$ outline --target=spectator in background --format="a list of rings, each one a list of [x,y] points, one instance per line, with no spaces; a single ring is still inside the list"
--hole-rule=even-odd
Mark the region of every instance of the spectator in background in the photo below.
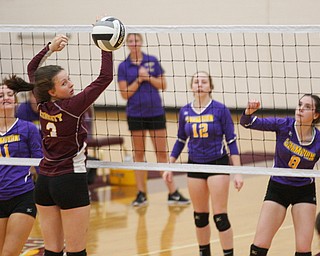
[[[29,166],[0,165],[0,255],[19,256],[24,245],[32,229],[36,215],[36,206],[33,198],[34,184],[32,178],[31,170],[36,168]],[[31,123],[17,118],[15,116],[17,102],[15,92],[7,87],[8,82],[17,78],[14,75],[4,80],[0,86],[0,156],[8,158],[12,157],[29,158],[42,158],[41,138],[37,127]]]
[[[143,39],[141,34],[128,33],[126,40],[130,53],[126,60],[121,63],[118,68],[118,81],[120,92],[123,98],[127,100],[127,106],[126,110],[129,129],[131,132],[134,155],[134,162],[145,162],[145,150],[146,136],[148,131],[155,150],[157,161],[158,163],[168,163],[166,124],[165,112],[162,103],[159,90],[165,90],[167,85],[166,80],[163,76],[164,72],[159,62],[156,57],[144,53],[141,49],[143,43]],[[133,206],[143,206],[148,204],[147,195],[147,190],[146,181],[147,171],[135,171],[136,182],[138,191],[136,198],[132,203]],[[168,204],[190,204],[189,200],[179,193],[173,180],[165,181],[169,191],[168,200]]]

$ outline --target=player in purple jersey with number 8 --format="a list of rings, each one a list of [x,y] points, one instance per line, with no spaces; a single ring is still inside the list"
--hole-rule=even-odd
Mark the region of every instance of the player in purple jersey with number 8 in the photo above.
[[[287,209],[289,205],[293,205],[291,211],[294,225],[295,235],[296,251],[295,256],[312,256],[311,249],[316,211],[316,202],[315,179],[308,177],[287,177],[273,176],[270,178],[260,215],[253,244],[251,245],[250,256],[266,256],[271,244],[274,236],[285,219]],[[260,102],[255,100],[250,100],[240,120],[241,125],[247,128],[264,131],[272,131],[276,133],[276,145],[274,159],[274,167],[280,168],[305,169],[313,169],[320,156],[320,134],[318,129],[313,124],[320,122],[320,99],[317,95],[306,94],[299,99],[299,103],[295,111],[295,118],[288,117],[284,118],[277,118],[273,117],[265,118],[261,118],[251,115],[260,108]]]
[[[31,83],[21,81],[10,86],[15,92],[32,90],[37,101],[40,118],[40,123],[43,140],[43,149],[44,157],[40,163],[40,169],[35,190],[35,198],[40,217],[40,224],[45,246],[45,256],[62,256],[65,250],[67,255],[80,256],[86,255],[86,238],[89,224],[90,204],[88,190],[86,170],[87,140],[87,130],[84,124],[84,114],[88,109],[113,80],[113,67],[112,52],[102,51],[100,75],[79,94],[75,95],[74,85],[66,71],[61,66],[53,65],[39,67],[52,52],[61,51],[69,41],[65,35],[58,35],[33,58],[28,65],[28,74]]]
[[[34,187],[31,171],[32,167],[28,166],[6,165],[0,165],[0,255],[5,255],[16,256],[20,255],[22,249],[30,233],[34,223],[36,215],[36,208],[33,197]],[[16,79],[14,75],[2,81],[0,88],[0,158],[7,158],[15,157],[22,158],[42,158],[41,140],[38,128],[33,124],[15,117],[17,101],[15,92],[7,87],[10,82]]]

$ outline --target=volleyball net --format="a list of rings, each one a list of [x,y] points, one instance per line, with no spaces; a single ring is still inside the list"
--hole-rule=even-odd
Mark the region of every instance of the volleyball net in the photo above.
[[[88,160],[88,167],[106,168],[184,172],[198,170],[209,172],[296,176],[318,176],[319,165],[313,170],[302,170],[298,172],[290,169],[272,169],[275,140],[275,133],[247,130],[239,125],[239,118],[249,99],[253,98],[261,100],[262,108],[256,115],[265,116],[293,116],[298,100],[303,94],[310,93],[320,95],[320,26],[310,26],[126,26],[127,33],[139,33],[143,35],[143,52],[156,56],[164,70],[168,88],[160,93],[167,116],[167,152],[169,156],[176,138],[178,125],[177,118],[179,109],[193,99],[190,84],[192,76],[198,71],[207,71],[212,76],[214,84],[213,98],[223,103],[231,110],[238,140],[238,145],[243,166],[239,167],[226,166],[212,167],[185,164],[188,157],[186,147],[178,160],[178,164],[157,163],[150,137],[146,142],[146,163],[133,163],[126,161],[133,153],[130,134],[127,124],[125,110],[126,102],[121,96],[117,82],[117,69],[119,64],[128,57],[129,51],[126,45],[114,53],[114,80],[94,104],[93,127],[91,136],[93,140],[89,147],[89,155],[99,160]],[[13,73],[27,79],[27,64],[56,34],[66,34],[69,38],[69,44],[63,51],[52,54],[45,64],[57,64],[65,68],[75,85],[75,90],[79,92],[99,75],[100,67],[100,50],[95,46],[91,36],[92,26],[54,26],[0,25],[0,72],[2,78]],[[39,159],[20,159],[0,158],[0,164],[17,164],[38,165]],[[28,94],[20,95],[20,102],[26,101]]]

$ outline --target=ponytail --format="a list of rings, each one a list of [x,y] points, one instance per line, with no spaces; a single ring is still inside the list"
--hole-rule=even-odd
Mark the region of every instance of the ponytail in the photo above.
[[[8,77],[10,78],[4,78],[3,83],[4,84],[10,89],[14,91],[16,93],[24,91],[30,91],[34,89],[34,84],[29,83],[24,80],[21,78],[15,75],[12,75]]]

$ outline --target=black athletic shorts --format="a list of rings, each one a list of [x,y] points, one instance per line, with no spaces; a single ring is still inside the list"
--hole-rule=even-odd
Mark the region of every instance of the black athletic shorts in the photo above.
[[[139,130],[156,130],[165,129],[166,127],[166,119],[165,115],[160,115],[162,116],[150,117],[127,117],[127,120],[129,128],[130,131]]]
[[[34,195],[33,190],[32,190],[28,192],[17,196],[8,200],[0,200],[0,218],[8,218],[11,214],[16,213],[23,213],[31,216],[35,218],[37,213],[37,211],[34,200]]]
[[[71,173],[53,177],[39,175],[36,183],[35,192],[35,200],[36,204],[44,206],[51,206],[56,205],[63,209],[70,209],[89,205],[90,203],[87,181],[87,173]]]
[[[227,173],[212,173],[194,172],[188,172],[187,175],[187,177],[203,179],[208,179],[208,177],[216,175],[230,175]],[[206,163],[198,163],[194,162],[189,159],[188,162],[190,164],[198,164],[215,165],[229,165],[229,159],[228,155],[223,156],[223,157],[213,161]]]
[[[286,185],[273,181],[270,178],[268,185],[267,191],[265,196],[264,201],[273,201],[278,203],[286,208],[291,204],[292,205],[299,203],[305,203],[316,204],[317,199],[316,198],[316,190],[314,182],[310,184],[303,186],[298,187],[294,186]]]

